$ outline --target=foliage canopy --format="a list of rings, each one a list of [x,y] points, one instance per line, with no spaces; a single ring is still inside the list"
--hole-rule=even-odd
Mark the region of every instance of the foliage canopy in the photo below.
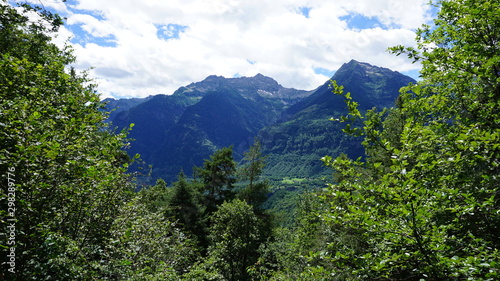
[[[334,92],[345,98],[350,114],[339,119],[347,123],[344,132],[364,137],[365,159],[350,160],[347,156],[323,158],[324,163],[335,171],[335,182],[318,194],[310,193],[295,200],[301,206],[293,227],[271,229],[273,217],[263,209],[269,185],[260,179],[266,163],[257,141],[245,155],[245,165],[238,171],[231,146],[218,150],[195,171],[194,179],[187,179],[182,172],[171,188],[161,179],[153,186],[134,193],[127,170],[130,160],[122,150],[127,147],[126,132],[113,133],[105,125],[99,97],[90,79],[68,67],[74,60],[69,47],[61,49],[50,42],[50,35],[63,23],[58,16],[28,5],[17,9],[0,0],[0,176],[7,185],[0,188],[0,232],[15,234],[0,241],[4,253],[15,252],[15,276],[7,272],[9,264],[2,264],[1,278],[8,280],[212,280],[389,280],[495,280],[500,279],[500,204],[498,196],[500,180],[500,2],[491,0],[443,0],[436,3],[440,10],[433,26],[423,26],[417,33],[417,49],[400,46],[390,49],[397,55],[405,54],[422,64],[421,81],[403,88],[395,107],[381,111],[370,110],[364,115],[351,95],[332,82]],[[39,16],[36,21],[26,15],[34,10]],[[235,186],[240,179],[245,186],[239,192]]]

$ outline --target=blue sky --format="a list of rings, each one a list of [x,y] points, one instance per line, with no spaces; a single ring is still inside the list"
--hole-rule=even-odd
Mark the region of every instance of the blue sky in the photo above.
[[[172,94],[177,88],[203,79],[210,75],[221,75],[227,77],[253,76],[259,73],[272,77],[285,87],[311,90],[324,83],[343,64],[353,59],[417,76],[419,67],[402,56],[397,57],[388,53],[386,48],[397,45],[414,46],[415,29],[431,20],[432,14],[427,0],[196,0],[68,0],[64,3],[60,0],[41,0],[46,8],[56,11],[68,19],[55,41],[61,45],[68,41],[73,47],[78,60],[74,66],[81,70],[87,70],[99,85],[99,91],[103,97],[138,97],[159,94]],[[29,0],[39,5],[39,0]]]

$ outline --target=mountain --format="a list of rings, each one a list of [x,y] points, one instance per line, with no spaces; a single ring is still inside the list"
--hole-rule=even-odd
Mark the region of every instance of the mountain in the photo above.
[[[259,74],[253,77],[227,78],[216,76],[209,76],[205,80],[182,87],[169,96],[159,95],[134,107],[119,113],[111,120],[115,127],[122,128],[127,127],[131,122],[135,125],[129,136],[134,140],[128,153],[132,154],[139,153],[142,159],[153,166],[153,177],[162,177],[169,181],[175,179],[181,168],[189,175],[193,166],[199,166],[215,151],[223,147],[233,145],[236,159],[241,158],[242,154],[253,143],[253,139],[261,129],[277,121],[286,107],[308,96],[311,92],[285,88],[278,84],[274,79]]]
[[[321,157],[328,155],[335,157],[343,153],[347,154],[354,159],[364,155],[364,151],[361,145],[361,139],[348,136],[341,131],[345,124],[330,121],[331,116],[336,118],[347,114],[346,104],[342,96],[334,95],[329,85],[331,81],[327,81],[312,94],[284,111],[282,122],[269,126],[261,131],[259,135],[265,152],[268,156],[267,176],[280,178],[292,175],[296,177],[307,177],[331,172],[322,166]],[[380,108],[392,107],[399,93],[399,89],[411,82],[415,82],[412,78],[391,70],[352,60],[341,67],[330,80],[336,80],[338,85],[343,85],[345,93],[350,92],[354,100],[359,103],[359,109],[365,111],[374,107]]]
[[[130,109],[152,98],[154,96],[149,96],[145,98],[129,98],[119,99],[107,98],[102,101],[102,103],[106,105],[105,106],[103,110],[110,112],[111,110],[108,120],[113,120],[120,112],[129,110]]]
[[[385,68],[374,66],[367,63],[359,62],[352,60],[340,68],[330,80],[336,80],[338,85],[344,86],[344,92],[350,92],[354,100],[359,103],[359,110],[366,110],[374,107],[381,108],[392,106],[396,98],[399,94],[399,89],[411,82],[415,82],[415,80],[398,72]],[[285,114],[296,118],[298,114],[307,114],[311,112],[316,115],[321,114],[321,117],[332,115],[332,111],[339,112],[345,112],[345,104],[342,97],[338,96],[332,94],[332,90],[329,85],[331,81],[327,81],[321,86],[308,98],[296,104],[287,110]]]
[[[163,144],[168,135],[168,131],[176,124],[186,109],[191,105],[197,103],[193,99],[177,95],[157,95],[127,110],[121,111],[111,120],[114,126],[120,129],[126,128],[132,123],[135,125],[128,135],[133,141],[128,153],[131,155],[140,154],[142,159],[148,161],[152,156]]]
[[[161,177],[170,182],[175,179],[181,169],[189,175],[193,166],[199,166],[216,150],[230,145],[234,147],[235,158],[239,160],[252,143],[255,136],[259,137],[263,145],[264,153],[268,155],[268,166],[265,172],[268,178],[299,177],[319,176],[325,173],[319,159],[326,155],[336,156],[343,152],[353,156],[363,156],[363,150],[360,141],[344,134],[341,130],[345,125],[328,120],[332,117],[346,115],[347,111],[343,97],[334,95],[327,82],[313,91],[307,91],[285,88],[269,77],[259,74],[253,77],[227,78],[219,76],[210,76],[203,80],[180,88],[171,96],[161,95],[155,96],[120,112],[110,119],[117,128],[127,127],[131,122],[135,125],[129,136],[134,139],[130,150],[131,154],[139,153],[145,161],[153,166],[152,174],[154,178]],[[353,60],[343,65],[331,78],[344,87],[360,105],[360,109],[365,110],[375,107],[391,107],[399,93],[399,88],[414,80],[397,72]]]
[[[200,82],[190,84],[190,85],[183,87],[174,92],[174,95],[181,95],[196,98],[202,97],[209,93],[221,91],[238,93],[249,98],[254,98],[258,96],[282,102],[284,104],[292,104],[309,95],[312,92],[282,87],[278,82],[271,78],[258,73],[256,76],[252,77],[228,78],[213,75]]]

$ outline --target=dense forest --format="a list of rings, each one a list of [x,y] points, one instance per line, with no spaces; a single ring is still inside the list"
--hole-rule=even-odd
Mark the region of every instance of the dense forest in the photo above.
[[[51,42],[51,36],[64,23],[60,17],[41,8],[26,4],[14,7],[0,0],[0,175],[1,179],[0,212],[1,280],[500,280],[500,200],[500,3],[495,0],[441,0],[436,3],[439,10],[432,26],[422,26],[417,32],[416,47],[397,46],[389,50],[396,55],[404,55],[422,65],[421,80],[402,88],[396,106],[382,110],[361,110],[354,98],[333,80],[331,84],[332,93],[342,96],[350,114],[332,118],[331,122],[342,122],[345,133],[362,139],[366,156],[351,160],[346,154],[336,158],[326,156],[321,159],[332,173],[323,189],[304,189],[303,193],[279,193],[284,202],[295,202],[296,206],[271,206],[267,201],[270,185],[261,176],[266,163],[259,139],[254,142],[238,166],[234,160],[232,146],[219,149],[189,176],[180,171],[177,180],[170,184],[160,179],[153,185],[140,185],[127,169],[136,159],[127,155],[129,129],[114,131],[105,121],[107,117],[93,81],[70,67],[75,60],[70,47],[60,49]],[[274,212],[279,207],[294,213]]]

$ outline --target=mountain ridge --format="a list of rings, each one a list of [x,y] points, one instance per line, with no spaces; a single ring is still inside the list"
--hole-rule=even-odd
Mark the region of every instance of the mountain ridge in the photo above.
[[[257,95],[270,98],[279,99],[286,104],[291,102],[295,99],[299,99],[309,95],[312,91],[299,90],[291,88],[286,88],[284,87],[271,77],[265,76],[260,73],[252,77],[246,77],[226,78],[222,76],[211,75],[199,82],[194,82],[186,86],[181,87],[172,94],[175,95],[187,95],[187,96],[200,98],[210,92],[223,90],[230,91],[230,90],[238,92],[250,98],[254,97]]]
[[[284,110],[281,122],[267,127],[260,131],[258,136],[261,140],[264,151],[268,156],[268,166],[265,171],[268,177],[293,175],[297,177],[305,177],[329,173],[320,160],[325,155],[337,156],[344,153],[355,159],[364,155],[364,150],[361,144],[361,139],[346,135],[342,131],[344,124],[330,121],[331,117],[338,117],[348,114],[343,96],[333,94],[329,85],[331,80],[337,81],[338,85],[344,86],[344,92],[350,92],[355,101],[359,103],[359,109],[365,111],[374,107],[380,108],[393,106],[401,87],[416,80],[397,72],[352,60],[345,64],[334,74],[332,78],[316,89],[312,94]]]
[[[189,174],[193,166],[198,166],[216,150],[233,144],[236,161],[240,159],[255,137],[261,138],[264,153],[269,155],[269,165],[266,171],[267,176],[296,176],[305,177],[322,174],[322,168],[319,159],[325,155],[337,155],[344,152],[353,155],[362,155],[363,151],[359,141],[348,137],[340,131],[343,126],[328,120],[334,115],[345,115],[347,112],[343,97],[334,95],[329,87],[329,80],[313,91],[308,91],[285,88],[272,78],[259,74],[252,77],[227,78],[212,75],[199,82],[194,82],[177,90],[170,96],[155,96],[114,116],[112,122],[119,128],[135,122],[134,128],[130,134],[135,140],[129,153],[140,153],[145,161],[153,165],[153,178],[162,177],[169,181],[174,179],[180,169]],[[391,107],[399,94],[399,88],[413,82],[412,78],[391,70],[352,60],[340,68],[332,78],[338,81],[360,104],[360,108],[364,110],[374,107]]]

